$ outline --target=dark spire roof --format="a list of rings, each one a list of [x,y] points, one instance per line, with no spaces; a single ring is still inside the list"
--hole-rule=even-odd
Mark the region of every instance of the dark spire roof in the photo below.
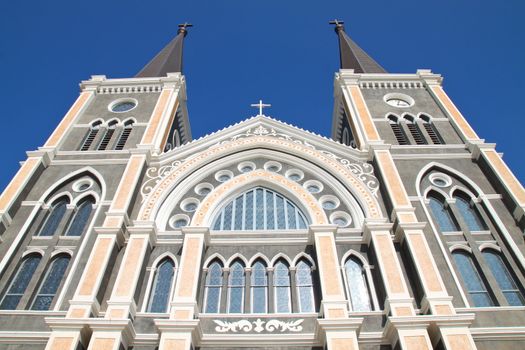
[[[161,77],[166,76],[167,73],[176,72],[182,72],[182,60],[183,44],[184,38],[187,34],[187,28],[193,25],[187,23],[177,25],[179,27],[177,36],[154,57],[135,77]]]
[[[353,69],[357,73],[386,73],[386,71],[364,51],[346,34],[343,26],[344,22],[337,20],[330,21],[330,24],[335,24],[335,32],[338,34],[340,50],[340,69]]]

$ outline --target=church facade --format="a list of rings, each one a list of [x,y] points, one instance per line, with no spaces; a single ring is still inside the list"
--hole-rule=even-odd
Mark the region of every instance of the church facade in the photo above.
[[[192,139],[186,101],[185,78],[182,72],[182,47],[188,25],[181,25],[177,36],[133,78],[117,79],[95,76],[81,83],[80,95],[44,145],[31,152],[0,197],[0,349],[92,350],[287,349],[512,349],[525,347],[525,283],[524,230],[525,190],[492,145],[480,138],[443,90],[441,76],[424,69],[412,74],[389,74],[348,37],[341,22],[334,22],[339,41],[341,68],[335,75],[332,138],[322,137],[263,115],[262,104],[258,115],[200,139]]]

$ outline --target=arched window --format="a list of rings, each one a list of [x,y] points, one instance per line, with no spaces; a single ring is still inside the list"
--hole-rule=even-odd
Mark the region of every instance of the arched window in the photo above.
[[[275,266],[273,282],[274,288],[275,312],[280,313],[291,313],[291,298],[289,266],[283,260],[279,260]]]
[[[408,139],[405,132],[402,128],[396,116],[388,116],[388,121],[396,139],[399,145],[408,145],[409,143]]]
[[[469,231],[482,231],[487,229],[485,224],[476,208],[471,205],[469,200],[464,195],[460,194],[455,194],[454,197],[456,200],[456,205],[464,221],[468,227]]]
[[[96,121],[90,126],[90,130],[89,130],[81,144],[80,149],[81,151],[85,151],[89,150],[90,147],[94,140],[97,135],[101,125],[101,121]]]
[[[353,256],[346,259],[345,266],[346,282],[352,311],[371,311],[372,309],[369,290],[369,286],[367,282],[366,272],[360,260]]]
[[[92,197],[88,197],[88,198],[81,202],[81,204],[77,207],[73,218],[66,232],[66,236],[81,236],[84,232],[92,212],[93,208],[94,201]]]
[[[244,309],[244,300],[245,280],[245,276],[244,265],[241,261],[237,260],[231,265],[229,273],[228,284],[228,313],[242,313]]]
[[[315,312],[315,304],[313,288],[312,269],[311,263],[304,259],[301,259],[297,265],[296,274],[296,281],[298,296],[299,312]]]
[[[214,230],[279,230],[307,229],[307,221],[305,216],[301,210],[292,202],[283,196],[268,189],[259,187],[248,190],[227,204],[217,215],[212,226]]]
[[[472,259],[471,255],[463,251],[457,250],[452,253],[454,259],[465,286],[475,307],[493,306],[493,302],[489,294],[488,289]]]
[[[414,140],[418,145],[427,144],[427,143],[419,127],[416,122],[415,118],[407,115],[403,118],[407,121],[407,126]]]
[[[268,311],[267,306],[268,302],[268,281],[266,267],[265,263],[260,259],[253,264],[251,274],[251,301],[252,313],[265,313]]]
[[[30,254],[22,259],[17,271],[12,278],[8,288],[7,288],[0,304],[0,309],[5,310],[15,310],[26,290],[41,259],[40,254]]]
[[[59,199],[53,204],[51,209],[46,218],[37,236],[50,236],[54,235],[64,216],[66,212],[67,206],[69,200],[65,197]]]
[[[350,145],[350,135],[347,127],[346,126],[343,130],[342,139],[342,143],[345,145]]]
[[[161,313],[167,312],[170,294],[175,272],[175,265],[172,259],[168,257],[166,257],[157,265],[150,293],[147,310],[148,312]]]
[[[129,119],[124,125],[123,131],[120,135],[118,140],[115,146],[115,150],[122,150],[124,147],[126,143],[127,139],[128,139],[133,127],[133,121]]]
[[[67,269],[70,259],[69,255],[57,255],[52,261],[47,270],[31,307],[32,310],[41,310],[39,311],[49,310],[55,296]]]
[[[508,269],[499,252],[491,249],[486,249],[482,251],[483,256],[487,262],[497,282],[509,305],[514,306],[524,306],[524,300],[523,295],[519,288],[514,277]]]
[[[219,262],[215,261],[209,267],[207,273],[206,280],[205,284],[204,309],[206,313],[218,313],[220,308],[220,300],[221,292],[223,281],[223,277],[222,266]]]
[[[106,150],[107,147],[115,131],[117,124],[117,122],[118,121],[114,120],[109,123],[103,138],[102,139],[98,147],[98,150]]]
[[[430,194],[428,198],[429,200],[429,205],[431,209],[433,215],[441,231],[444,232],[459,231],[458,227],[451,215],[449,209],[445,205],[442,199],[438,198],[435,194]]]
[[[441,136],[437,130],[434,123],[432,123],[429,117],[424,115],[423,115],[419,117],[422,120],[424,129],[425,129],[433,144],[444,144],[444,142]]]

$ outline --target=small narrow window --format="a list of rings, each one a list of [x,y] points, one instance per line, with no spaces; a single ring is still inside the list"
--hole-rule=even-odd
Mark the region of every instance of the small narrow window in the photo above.
[[[275,266],[273,283],[274,281],[275,312],[280,313],[291,313],[291,300],[290,279],[289,268],[287,264],[283,261],[278,261]]]
[[[252,313],[267,313],[268,287],[268,280],[267,275],[266,266],[263,262],[259,260],[253,265],[251,275],[251,299]]]
[[[235,261],[232,265],[230,269],[228,283],[228,313],[243,313],[245,282],[245,278],[244,265],[239,261]]]
[[[11,281],[4,295],[0,304],[0,310],[15,310],[26,290],[41,259],[41,256],[37,254],[32,254],[23,258],[23,259],[17,271]]]
[[[126,143],[131,133],[133,126],[133,121],[127,121],[124,125],[123,131],[122,132],[115,146],[115,150],[123,150]]]
[[[470,254],[466,252],[456,250],[452,254],[467,291],[476,307],[493,306],[493,302],[488,292],[488,290],[477,268],[474,263]]]
[[[157,266],[152,286],[151,288],[147,311],[157,313],[163,313],[167,312],[168,304],[175,271],[175,265],[172,259],[168,258],[164,258]]]
[[[417,124],[415,119],[411,116],[405,116],[404,119],[406,120],[407,126],[416,144],[420,145],[427,144],[427,143],[418,125]]]
[[[444,142],[441,136],[437,130],[434,123],[432,123],[432,122],[428,116],[423,115],[419,118],[422,120],[424,128],[431,140],[433,144],[444,144]]]
[[[296,283],[299,301],[299,312],[315,312],[315,304],[313,288],[312,269],[311,264],[307,261],[303,259],[297,264],[296,275]]]
[[[488,264],[499,286],[509,305],[514,306],[524,306],[524,298],[513,275],[511,273],[504,262],[500,253],[490,249],[485,249],[482,253]]]
[[[433,215],[441,232],[448,232],[459,231],[459,229],[452,217],[449,210],[445,205],[443,200],[432,194],[429,197],[429,205],[431,209]]]
[[[101,121],[96,121],[98,122],[95,122],[91,125],[89,130],[83,140],[80,149],[82,151],[88,151],[98,133],[100,129],[101,123]]]
[[[93,198],[89,197],[85,200],[77,207],[73,218],[66,233],[66,236],[81,236],[85,230],[92,212],[94,203]]]
[[[61,198],[53,204],[51,209],[46,218],[43,225],[38,234],[38,236],[53,236],[57,230],[66,212],[67,206],[69,202],[67,198]]]
[[[108,146],[115,131],[117,125],[117,121],[113,121],[109,123],[103,138],[102,139],[98,147],[98,150],[106,150]]]
[[[45,276],[31,307],[32,310],[37,310],[42,311],[49,310],[63,278],[65,275],[70,259],[69,255],[59,255],[53,259],[45,274]]]
[[[369,287],[367,282],[366,273],[360,260],[353,256],[351,256],[345,263],[345,268],[347,287],[352,311],[370,311],[372,308],[370,300]]]
[[[397,117],[393,116],[388,116],[388,121],[396,139],[399,145],[408,145],[409,143],[408,139],[405,132],[400,125]]]
[[[462,195],[453,195],[456,200],[456,205],[469,230],[472,231],[482,231],[487,229],[485,224],[479,213],[476,208],[472,205],[470,203],[466,196]]]
[[[207,272],[206,280],[205,284],[204,309],[206,313],[218,313],[220,308],[220,300],[223,278],[222,265],[216,261],[211,264]]]

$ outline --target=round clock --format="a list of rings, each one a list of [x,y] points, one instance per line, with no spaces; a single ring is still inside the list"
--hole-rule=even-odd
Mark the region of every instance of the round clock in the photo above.
[[[383,101],[388,104],[395,107],[404,108],[413,106],[415,102],[413,98],[405,94],[399,93],[388,93],[390,94],[386,94],[383,98]]]
[[[391,98],[390,100],[389,98],[386,102],[390,105],[398,107],[409,107],[410,105],[410,103],[402,99],[396,98]]]

